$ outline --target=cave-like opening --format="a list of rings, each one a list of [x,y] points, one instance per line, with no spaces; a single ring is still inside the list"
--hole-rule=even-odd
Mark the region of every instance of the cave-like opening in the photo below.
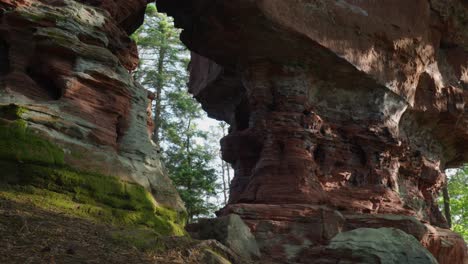
[[[144,23],[132,36],[137,44],[140,58],[139,66],[133,73],[134,78],[153,94],[152,113],[153,128],[151,132],[153,141],[159,146],[161,155],[169,174],[186,205],[191,220],[203,216],[213,216],[214,211],[227,204],[229,193],[229,187],[233,172],[231,166],[221,159],[219,140],[227,134],[227,125],[222,122],[209,118],[203,110],[199,102],[188,92],[190,51],[183,44],[180,40],[181,30],[176,28],[172,18],[158,12],[154,3],[147,6]],[[238,120],[245,126],[246,121]]]
[[[40,90],[39,94],[44,94],[46,100],[59,100],[62,96],[63,91],[59,84],[56,78],[54,73],[50,72],[49,73],[50,69],[45,70],[41,67],[40,63],[35,62],[26,69],[26,72],[30,78],[34,81]]]

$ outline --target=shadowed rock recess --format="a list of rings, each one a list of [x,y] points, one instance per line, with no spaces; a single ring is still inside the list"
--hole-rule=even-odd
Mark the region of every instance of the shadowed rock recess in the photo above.
[[[468,163],[468,6],[465,0],[385,0],[381,1],[361,0],[235,0],[225,1],[203,0],[157,0],[158,9],[174,17],[176,25],[183,29],[182,40],[192,51],[190,90],[211,117],[228,122],[231,126],[229,134],[221,140],[223,158],[231,164],[235,171],[229,204],[217,213],[221,215],[238,214],[253,233],[261,253],[260,260],[269,263],[434,263],[450,264],[466,262],[466,246],[462,238],[448,229],[447,223],[437,206],[438,193],[446,178],[444,170]]]

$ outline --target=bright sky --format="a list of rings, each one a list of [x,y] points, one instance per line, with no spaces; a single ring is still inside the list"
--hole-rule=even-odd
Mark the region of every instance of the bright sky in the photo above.
[[[220,122],[205,115],[198,124],[199,124],[200,129],[207,131],[211,131],[211,129],[213,126],[218,127]]]

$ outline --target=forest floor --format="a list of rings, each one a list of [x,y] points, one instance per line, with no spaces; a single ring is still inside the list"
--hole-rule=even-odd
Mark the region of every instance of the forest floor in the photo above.
[[[186,237],[158,237],[141,229],[124,228],[100,224],[84,219],[74,217],[58,212],[50,211],[41,209],[25,202],[13,201],[0,196],[0,263],[5,264],[16,263],[20,264],[37,263],[57,264],[68,263],[107,263],[111,264],[154,263],[168,264],[185,263],[205,263],[206,254],[209,247],[204,242],[196,241]]]

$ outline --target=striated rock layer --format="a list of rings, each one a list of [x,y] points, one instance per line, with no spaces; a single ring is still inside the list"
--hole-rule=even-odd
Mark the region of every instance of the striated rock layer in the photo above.
[[[229,203],[219,214],[238,214],[247,223],[255,237],[265,262],[312,263],[336,263],[337,259],[353,263],[382,263],[377,258],[372,261],[350,247],[338,249],[333,246],[334,236],[360,228],[394,227],[412,235],[442,264],[462,263],[466,257],[466,245],[461,237],[447,229],[447,223],[437,206],[438,193],[446,178],[444,170],[468,162],[468,8],[464,0],[417,0],[413,1],[327,0],[261,0],[201,1],[157,0],[158,9],[174,17],[177,26],[184,28],[181,39],[193,52],[191,67],[190,91],[201,103],[210,116],[228,122],[231,126],[229,133],[221,142],[224,159],[232,164],[235,171]]]
[[[118,176],[123,180],[138,183],[151,192],[159,205],[171,208],[181,212],[185,210],[175,189],[164,171],[159,159],[159,151],[151,141],[148,132],[148,126],[152,125],[148,106],[151,102],[146,90],[134,81],[130,73],[138,64],[137,47],[128,36],[142,23],[147,0],[122,1],[102,0],[93,1],[53,0],[0,0],[0,105],[2,109],[13,103],[21,109],[21,118],[29,132],[57,146],[64,156],[59,165],[65,165],[76,170]],[[37,162],[44,163],[39,154],[34,157],[33,148],[21,150],[19,154],[13,154],[16,150],[8,150],[8,142],[1,141],[0,159],[14,160],[20,163]],[[5,120],[5,116],[1,116],[1,125]]]

